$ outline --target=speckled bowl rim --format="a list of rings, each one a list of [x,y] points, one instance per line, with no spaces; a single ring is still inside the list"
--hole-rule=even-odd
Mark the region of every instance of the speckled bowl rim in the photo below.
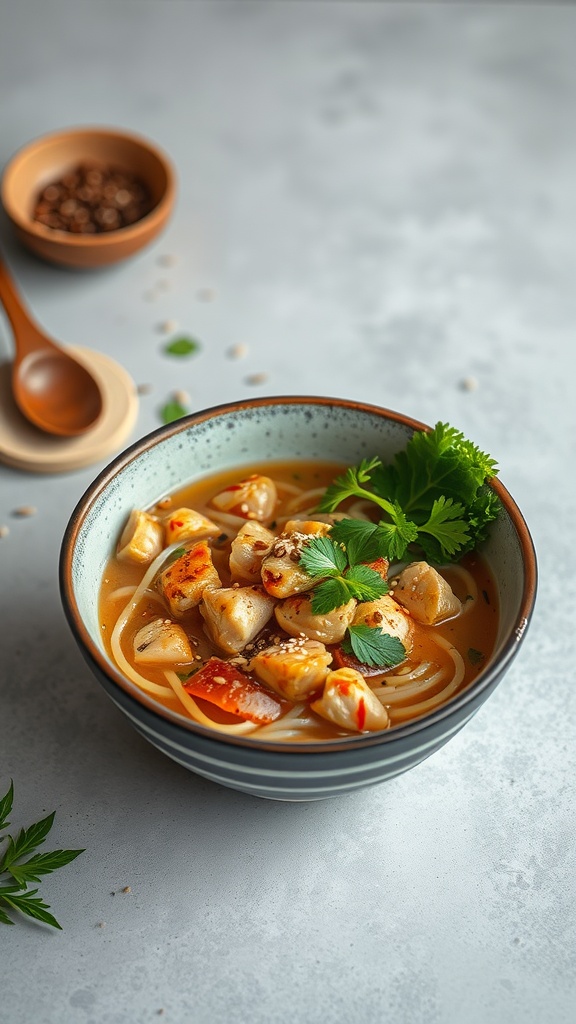
[[[5,212],[16,228],[29,235],[71,251],[76,250],[106,251],[115,248],[121,241],[124,245],[134,240],[164,218],[174,202],[176,189],[176,175],[174,167],[167,155],[155,142],[137,133],[119,128],[93,125],[65,128],[39,136],[20,147],[7,162],[2,173],[0,188],[0,198]],[[99,234],[82,235],[51,228],[21,214],[20,207],[11,202],[11,181],[19,172],[20,166],[32,153],[68,137],[79,138],[83,136],[127,140],[153,156],[162,167],[166,176],[166,185],[162,196],[150,211],[133,224],[116,230]]]
[[[188,733],[196,734],[224,746],[236,746],[273,753],[289,753],[294,756],[348,751],[397,742],[431,728],[446,719],[460,718],[459,711],[477,703],[484,692],[494,687],[515,657],[532,616],[536,598],[538,575],[535,548],[527,525],[519,508],[504,485],[497,477],[489,484],[500,499],[517,535],[524,571],[521,600],[517,615],[497,654],[467,688],[436,710],[404,725],[395,726],[385,731],[312,742],[268,741],[249,736],[224,736],[168,709],[138,691],[136,686],[128,680],[106,660],[84,624],[76,601],[72,580],[73,551],[84,521],[91,508],[116,474],[161,440],[188,431],[190,427],[224,415],[271,406],[300,405],[339,407],[378,416],[414,431],[431,430],[428,424],[387,408],[342,398],[291,395],[255,398],[217,405],[189,415],[149,433],[125,450],[98,475],[80,499],[71,515],[62,541],[59,564],[60,593],[66,617],[73,634],[88,662],[112,684],[120,688],[137,705],[142,705],[155,715]]]

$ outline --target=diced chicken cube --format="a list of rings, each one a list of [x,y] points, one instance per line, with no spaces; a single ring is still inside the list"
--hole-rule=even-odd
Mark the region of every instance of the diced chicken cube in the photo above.
[[[210,637],[220,648],[229,653],[239,653],[260,631],[272,617],[275,601],[258,586],[250,587],[234,587],[205,591],[200,611],[205,621],[205,628]]]
[[[404,606],[418,622],[429,625],[435,624],[458,614],[461,610],[461,603],[454,594],[450,586],[437,570],[424,561],[412,563],[402,570],[394,590],[394,599]]]
[[[387,728],[389,723],[388,713],[359,672],[351,668],[340,668],[328,673],[321,698],[311,704],[312,710],[329,721],[340,727],[354,732],[377,731]]]
[[[248,521],[241,528],[231,545],[231,552],[229,562],[229,567],[233,580],[240,580],[255,583],[261,583],[261,568],[263,559],[269,554],[276,539],[273,533],[256,521]]]
[[[359,603],[354,613],[352,625],[365,625],[372,628],[379,628],[381,632],[397,637],[402,643],[407,652],[411,649],[414,625],[409,613],[402,607],[389,595],[385,595],[373,601]]]
[[[296,519],[287,521],[284,527],[283,533],[286,534],[296,533],[303,534],[307,536],[325,536],[329,534],[331,527],[331,517],[327,516],[325,519],[305,520],[300,520]]]
[[[182,507],[170,513],[164,520],[165,546],[178,542],[183,542],[189,540],[199,540],[218,536],[222,532],[221,528],[199,512],[190,508]]]
[[[134,662],[145,665],[166,665],[185,664],[193,661],[193,655],[188,637],[181,626],[169,619],[158,618],[146,624],[138,631],[133,640],[134,654]]]
[[[285,530],[276,540],[269,555],[263,560],[261,570],[262,583],[267,592],[279,599],[306,592],[314,587],[318,581],[308,573],[299,564],[300,557],[310,535],[326,535],[330,528],[327,524],[304,522],[298,525],[310,529],[295,530],[291,531]],[[316,532],[313,527],[319,528]]]
[[[254,474],[249,477],[235,484],[228,487],[211,499],[211,504],[217,509],[248,519],[263,522],[271,520],[277,503],[277,492],[275,484],[269,477]]]
[[[294,638],[271,646],[257,653],[250,662],[250,671],[255,673],[258,678],[281,696],[296,701],[317,691],[324,683],[332,657],[323,644],[316,641]]]
[[[173,562],[163,571],[159,579],[159,589],[168,603],[171,613],[176,616],[182,616],[192,608],[198,605],[206,590],[220,587],[221,583],[218,573],[213,564],[210,548],[206,541],[199,541]]]
[[[292,636],[298,637],[303,635],[309,639],[328,644],[334,644],[341,641],[353,618],[357,602],[353,599],[326,614],[313,614],[311,598],[304,594],[290,597],[278,604],[275,610],[275,616],[279,626]]]
[[[163,548],[164,533],[162,525],[157,518],[144,511],[134,509],[131,513],[122,533],[117,548],[117,558],[122,561],[131,561],[137,564],[144,565],[150,564],[160,553]]]

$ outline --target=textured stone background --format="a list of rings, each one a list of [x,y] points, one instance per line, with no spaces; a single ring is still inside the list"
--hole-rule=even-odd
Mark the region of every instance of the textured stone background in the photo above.
[[[37,477],[0,467],[0,523],[11,531],[0,540],[0,782],[16,784],[15,827],[56,808],[53,845],[87,847],[85,855],[41,886],[65,930],[57,935],[25,923],[1,933],[2,1012],[12,1024],[126,1024],[132,1022],[367,1024],[562,1024],[575,1020],[575,791],[574,600],[576,233],[576,10],[569,4],[232,2],[0,0],[0,165],[37,134],[72,124],[113,123],[150,135],[171,154],[180,176],[177,212],[164,237],[131,262],[102,273],[77,274],[43,265],[18,248],[1,218],[0,243],[32,310],[52,335],[112,354],[149,392],[143,395],[133,440],[160,425],[158,410],[175,389],[184,388],[194,409],[254,394],[331,394],[391,406],[427,422],[449,420],[499,459],[502,479],[525,513],[540,559],[540,590],[532,628],[508,676],[481,712],[445,749],[408,775],[355,797],[314,805],[268,804],[220,789],[171,764],[138,738],[93,681],[74,646],[60,609],[56,573],[58,548],[69,513],[101,466],[58,477]],[[184,367],[162,353],[166,320],[202,340],[201,353]],[[0,361],[11,353],[10,331],[0,322]],[[12,511],[23,504],[38,507],[37,515],[17,520]],[[229,358],[236,345],[247,346],[244,359]]]

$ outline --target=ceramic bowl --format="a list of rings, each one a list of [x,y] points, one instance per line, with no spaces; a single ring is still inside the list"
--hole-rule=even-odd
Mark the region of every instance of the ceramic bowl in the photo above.
[[[99,268],[126,259],[150,243],[165,227],[173,209],[175,193],[175,175],[170,160],[154,143],[142,137],[120,129],[89,127],[70,129],[44,135],[20,149],[8,163],[3,173],[1,191],[2,204],[19,240],[37,255],[48,261],[74,268]],[[123,170],[136,176],[147,186],[153,207],[144,217],[130,225],[98,234],[78,234],[45,225],[32,218],[40,192],[46,187],[84,162]]]
[[[377,453],[386,460],[404,447],[414,430],[424,429],[425,425],[393,411],[339,399],[304,397],[261,398],[214,408],[183,418],[146,436],[113,461],[89,487],[71,516],[62,544],[60,564],[61,595],[67,619],[80,650],[107,694],[140,734],[161,751],[191,771],[223,785],[260,797],[289,801],[304,801],[334,797],[376,784],[409,770],[440,748],[468,722],[497,686],[520,648],[532,613],[536,590],[536,559],[529,531],[513,499],[498,480],[493,484],[503,506],[484,551],[495,577],[500,599],[500,625],[495,652],[473,684],[445,705],[419,720],[378,733],[367,733],[315,744],[269,743],[249,737],[226,738],[156,704],[122,676],[104,650],[98,618],[98,582],[132,507],[148,508],[168,492],[213,472],[260,462],[303,457],[352,464]]]

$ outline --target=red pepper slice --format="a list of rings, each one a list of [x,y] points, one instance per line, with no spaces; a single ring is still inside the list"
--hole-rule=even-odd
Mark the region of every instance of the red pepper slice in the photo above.
[[[261,725],[268,724],[278,718],[284,710],[283,705],[256,681],[228,662],[213,657],[208,660],[205,665],[182,685],[186,692],[216,705],[224,711]]]

